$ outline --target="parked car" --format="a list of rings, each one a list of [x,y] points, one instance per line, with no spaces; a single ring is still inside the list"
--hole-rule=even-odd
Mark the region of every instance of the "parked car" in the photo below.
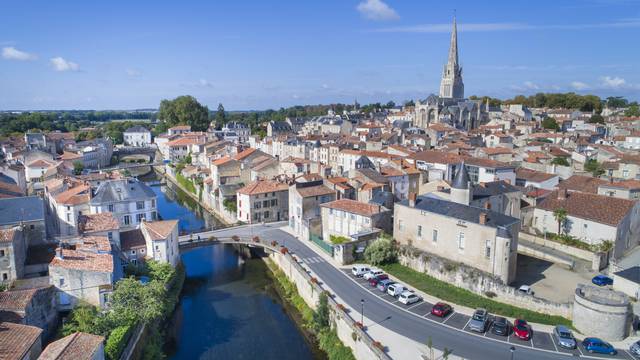
[[[362,276],[366,273],[370,271],[370,268],[366,265],[354,265],[352,268],[352,274],[357,277],[361,277]]]
[[[592,278],[592,283],[596,285],[601,286],[612,285],[613,283],[613,279],[605,275],[599,274]]]
[[[631,345],[629,350],[633,355],[640,356],[640,341],[636,341]]]
[[[392,296],[396,297],[400,296],[403,292],[410,290],[409,289],[403,285],[398,283],[395,283],[388,286],[387,293]]]
[[[370,279],[369,282],[370,286],[375,287],[376,287],[379,281],[389,279],[388,275],[384,274],[380,274]]]
[[[607,342],[598,338],[587,337],[583,340],[582,344],[586,350],[590,353],[596,353],[613,355],[617,354],[617,350],[613,346]]]
[[[452,307],[448,304],[441,302],[439,302],[432,306],[431,313],[432,315],[440,317],[446,317],[452,311]]]
[[[562,325],[559,325],[554,328],[552,335],[555,339],[559,346],[569,349],[576,349],[576,341],[571,331],[567,327]]]
[[[387,280],[382,280],[378,282],[377,287],[378,290],[384,293],[386,293],[390,285],[395,284],[395,282],[390,279],[385,279]]]
[[[496,335],[503,336],[508,336],[510,332],[510,325],[507,319],[503,317],[495,317],[491,328],[491,332]]]
[[[530,325],[525,321],[527,320],[520,319],[516,319],[514,322],[513,331],[515,336],[520,339],[523,340],[527,341],[531,339],[532,334],[532,330]]]
[[[518,290],[521,294],[528,295],[534,295],[534,291],[532,289],[529,285],[521,285]]]
[[[485,332],[489,323],[489,314],[486,309],[479,308],[475,310],[475,311],[468,325],[469,325],[470,330],[478,332],[483,333]]]
[[[422,299],[421,297],[409,291],[406,291],[399,295],[399,302],[400,302],[406,305],[412,304],[421,301]]]
[[[379,275],[382,275],[384,272],[382,270],[374,268],[372,268],[367,272],[363,274],[363,279],[368,280],[369,280]]]

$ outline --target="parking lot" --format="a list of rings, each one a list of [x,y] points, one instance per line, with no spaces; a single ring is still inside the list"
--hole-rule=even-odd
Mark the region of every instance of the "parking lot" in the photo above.
[[[484,333],[475,332],[469,329],[468,325],[471,318],[467,315],[455,311],[455,307],[446,317],[442,318],[431,314],[431,308],[435,305],[423,300],[416,303],[406,305],[402,303],[396,298],[369,285],[368,281],[360,277],[353,276],[349,269],[343,269],[343,272],[358,285],[393,305],[403,309],[427,321],[433,321],[462,331],[489,338],[499,341],[532,348],[549,351],[566,353],[575,356],[586,356],[596,358],[619,359],[640,359],[633,356],[625,349],[618,349],[618,355],[591,354],[587,352],[579,341],[578,348],[573,350],[561,348],[551,334],[543,332],[536,332],[533,328],[533,335],[529,341],[524,341],[519,339],[514,336],[512,330],[508,336],[501,336],[491,333],[489,325]]]

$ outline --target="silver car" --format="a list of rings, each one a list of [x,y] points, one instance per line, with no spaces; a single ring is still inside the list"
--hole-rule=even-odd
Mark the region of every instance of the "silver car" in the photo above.
[[[558,344],[560,346],[564,348],[571,349],[576,349],[576,341],[570,330],[565,326],[559,325],[554,328],[553,332],[553,336]]]
[[[470,330],[477,332],[484,333],[486,330],[489,323],[489,314],[486,309],[480,308],[476,309],[468,325],[469,325]]]

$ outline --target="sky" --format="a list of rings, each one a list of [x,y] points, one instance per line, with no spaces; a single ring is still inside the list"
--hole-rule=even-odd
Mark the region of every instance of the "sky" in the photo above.
[[[222,102],[227,110],[256,110],[304,104],[401,101],[422,98],[438,91],[441,72],[447,57],[453,12],[458,20],[458,41],[466,95],[486,95],[502,98],[539,92],[578,92],[640,100],[640,0],[507,0],[503,1],[361,0],[328,0],[126,1],[55,1],[35,0],[4,2],[0,7],[0,110],[71,109],[127,109],[156,108],[160,101],[189,93],[214,110]]]

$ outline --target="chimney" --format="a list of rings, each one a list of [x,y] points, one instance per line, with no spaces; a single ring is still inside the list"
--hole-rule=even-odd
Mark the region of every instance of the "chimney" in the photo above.
[[[567,189],[565,188],[561,188],[560,190],[559,188],[557,199],[560,200],[566,200],[567,198]]]
[[[488,219],[488,215],[486,214],[487,213],[481,212],[479,216],[479,224],[481,225],[485,225]]]
[[[491,208],[491,204],[488,202],[484,204],[484,208],[488,210],[492,209]]]
[[[409,193],[409,206],[411,207],[415,207],[416,202],[417,194],[413,192]]]
[[[509,179],[504,179],[504,182],[510,185],[511,184],[511,180]]]
[[[55,257],[58,259],[62,259],[60,260],[64,259],[64,257],[62,253],[62,249],[61,247],[57,247],[56,250],[56,252]]]

